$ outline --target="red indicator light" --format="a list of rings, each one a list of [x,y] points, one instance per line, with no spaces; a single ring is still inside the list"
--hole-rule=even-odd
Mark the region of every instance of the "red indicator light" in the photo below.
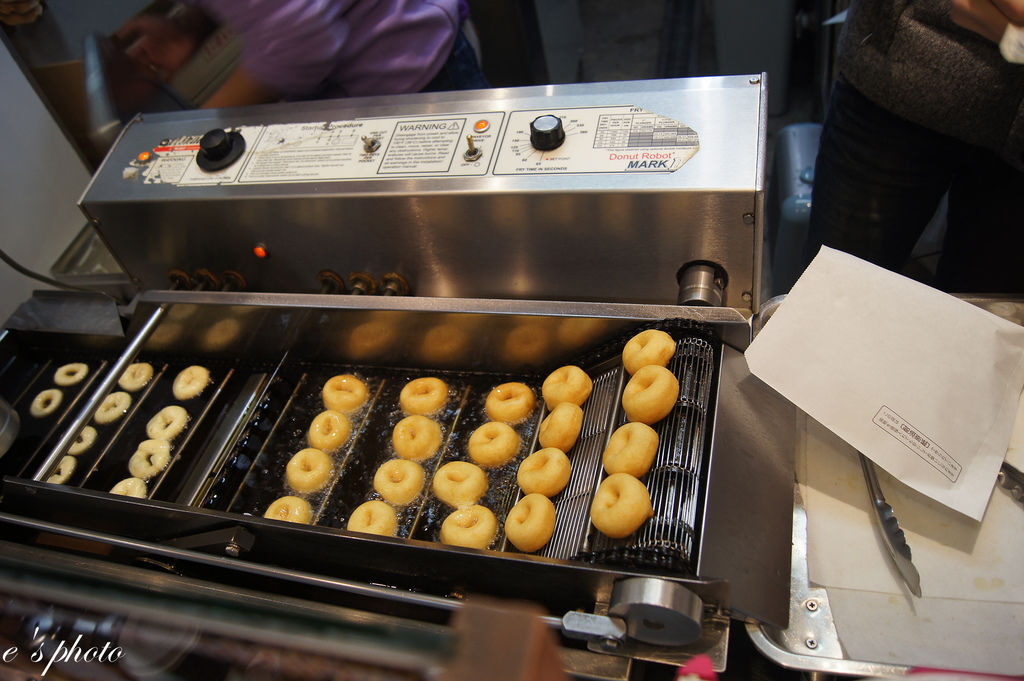
[[[477,121],[474,125],[474,130],[479,133],[484,132],[489,129],[489,121],[482,119]]]
[[[144,163],[150,160],[152,154],[148,151],[144,151],[139,153],[137,157],[137,161]]]
[[[269,257],[269,252],[264,244],[260,243],[253,247],[253,254],[258,258],[263,259]]]

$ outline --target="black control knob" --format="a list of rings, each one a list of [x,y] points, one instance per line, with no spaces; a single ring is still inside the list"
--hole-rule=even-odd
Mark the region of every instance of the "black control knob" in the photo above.
[[[245,141],[242,135],[236,131],[229,132],[222,129],[213,129],[204,134],[200,140],[196,160],[198,166],[205,171],[217,171],[227,167],[236,161],[245,150]]]
[[[530,123],[530,140],[533,148],[543,151],[552,150],[560,146],[565,141],[565,134],[561,119],[557,116],[546,114],[538,117]]]

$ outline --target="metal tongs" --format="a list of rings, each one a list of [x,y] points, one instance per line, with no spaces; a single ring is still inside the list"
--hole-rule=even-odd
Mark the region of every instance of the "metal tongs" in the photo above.
[[[876,518],[882,531],[888,552],[898,571],[912,593],[917,597],[921,598],[920,576],[912,561],[911,550],[892,508],[886,501],[881,491],[873,463],[862,454],[858,452]]]

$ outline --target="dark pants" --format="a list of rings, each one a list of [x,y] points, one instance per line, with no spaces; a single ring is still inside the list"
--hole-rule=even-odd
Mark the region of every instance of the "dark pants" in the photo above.
[[[988,151],[940,134],[897,117],[873,103],[841,78],[834,88],[822,135],[816,164],[808,240],[804,262],[809,262],[822,243],[895,271],[901,270],[944,194],[949,193],[948,223],[945,241],[936,276],[936,286],[949,292],[1024,293],[1024,175]]]
[[[430,92],[475,89],[486,89],[490,86],[480,67],[474,50],[463,32],[459,30],[456,35],[456,39],[449,57],[437,75],[423,88],[422,92]]]

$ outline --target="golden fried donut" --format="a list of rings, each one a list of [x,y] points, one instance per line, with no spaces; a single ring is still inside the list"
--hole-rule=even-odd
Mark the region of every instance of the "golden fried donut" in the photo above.
[[[418,415],[412,415],[401,420],[394,428],[392,438],[394,448],[399,457],[415,461],[421,461],[432,457],[437,451],[441,444],[442,438],[442,432],[439,424],[424,416]]]
[[[284,496],[272,502],[262,517],[278,520],[303,524],[308,524],[312,516],[312,510],[310,504],[305,500],[299,497],[293,496]]]
[[[653,510],[649,493],[645,485],[636,478],[625,473],[617,473],[607,477],[599,486],[591,506],[591,519],[595,527],[607,536],[614,538],[626,537],[634,532],[649,518],[653,516]]]
[[[174,380],[172,389],[175,399],[182,401],[186,401],[199,395],[210,382],[210,375],[209,370],[202,366],[194,365],[188,367],[180,372]]]
[[[520,464],[517,474],[517,481],[520,487],[528,494],[536,493],[549,497],[559,493],[568,483],[571,473],[571,464],[565,453],[559,449],[553,448],[546,448],[534,452]]]
[[[468,452],[471,459],[482,467],[490,468],[503,465],[518,453],[521,441],[517,432],[510,426],[504,423],[494,421],[490,421],[477,428],[470,437],[468,444]]]
[[[635,422],[625,424],[617,429],[612,435],[603,453],[603,467],[608,474],[624,473],[640,478],[648,472],[654,460],[659,442],[659,437],[654,429],[644,423]]]
[[[463,508],[459,508],[452,513],[443,521],[440,534],[441,542],[445,544],[473,548],[487,548],[492,542],[497,532],[497,521],[493,513],[484,506],[474,505]]]
[[[151,440],[142,441],[138,446],[136,451],[129,460],[128,468],[132,476],[147,481],[161,472],[166,468],[170,460],[170,443],[165,440]]]
[[[675,353],[676,344],[673,338],[666,332],[653,329],[648,329],[637,334],[626,343],[623,349],[622,356],[623,365],[631,375],[636,373],[641,367],[651,365],[665,367]]]
[[[425,476],[423,468],[416,462],[404,459],[393,459],[386,462],[379,467],[374,477],[373,485],[375,490],[386,501],[396,506],[403,506],[408,504],[419,496],[423,488]]]
[[[47,416],[54,412],[58,408],[62,401],[63,395],[61,390],[54,388],[41,391],[33,400],[30,407],[30,412],[33,417],[40,418]]]
[[[560,403],[567,402],[577,405],[582,405],[591,394],[594,383],[587,373],[577,366],[569,365],[555,370],[545,380],[542,385],[542,394],[548,408],[552,409]]]
[[[130,392],[134,392],[145,386],[152,379],[154,372],[153,365],[143,362],[129,365],[119,379],[117,384],[124,390]]]
[[[640,368],[627,383],[623,391],[622,404],[627,416],[628,420],[648,424],[656,423],[669,414],[675,405],[679,395],[680,386],[674,374],[666,368],[654,365],[649,365]]]
[[[323,403],[327,409],[344,413],[350,413],[357,410],[367,401],[368,391],[364,382],[352,374],[335,375],[325,383],[322,392]]]
[[[183,407],[176,405],[172,405],[164,408],[151,418],[147,424],[146,429],[147,436],[151,439],[172,441],[176,437],[185,429],[189,418],[187,411]]]
[[[75,385],[85,378],[89,372],[89,368],[87,364],[83,363],[69,363],[58,368],[55,373],[53,379],[56,385],[64,387]]]
[[[308,493],[318,491],[326,484],[332,469],[332,461],[329,455],[319,449],[311,448],[306,448],[295,454],[289,461],[286,467],[286,478],[289,485],[299,492]]]
[[[406,414],[415,415],[428,415],[437,412],[444,406],[448,399],[448,388],[445,382],[435,377],[423,377],[411,381],[403,387],[399,399],[400,405]]]
[[[347,523],[347,529],[351,531],[386,536],[394,536],[398,526],[396,510],[381,500],[371,500],[362,504],[354,510]]]
[[[94,416],[94,420],[99,424],[108,424],[122,417],[127,411],[131,404],[132,398],[128,393],[119,391],[108,394],[101,403]]]
[[[519,550],[525,552],[533,552],[544,546],[551,538],[555,527],[556,515],[554,504],[546,496],[539,494],[528,494],[520,500],[508,514],[505,523],[505,533],[510,542]]]
[[[91,426],[85,426],[76,438],[69,448],[67,453],[72,456],[76,456],[88,450],[95,442],[97,435],[96,429]]]
[[[485,410],[490,420],[508,423],[517,423],[527,417],[533,410],[535,403],[535,397],[533,391],[523,383],[517,382],[510,382],[499,385],[491,390],[486,399]]]
[[[432,489],[437,498],[449,505],[457,508],[474,504],[484,495],[488,488],[488,478],[482,469],[472,463],[460,461],[454,461],[446,464],[436,471],[432,483]]]
[[[583,412],[582,408],[570,402],[560,402],[542,422],[539,428],[538,440],[542,447],[553,447],[566,452],[570,450],[575,443],[581,431],[583,419]]]
[[[352,429],[349,419],[342,413],[332,410],[326,410],[314,417],[308,432],[308,439],[311,447],[325,451],[335,450],[347,441],[351,435]]]
[[[142,498],[146,498],[148,491],[145,481],[135,477],[131,477],[118,482],[110,491],[110,493],[120,495]]]
[[[53,473],[47,478],[46,482],[57,484],[64,484],[71,476],[74,472],[77,466],[77,461],[74,456],[63,456]]]

